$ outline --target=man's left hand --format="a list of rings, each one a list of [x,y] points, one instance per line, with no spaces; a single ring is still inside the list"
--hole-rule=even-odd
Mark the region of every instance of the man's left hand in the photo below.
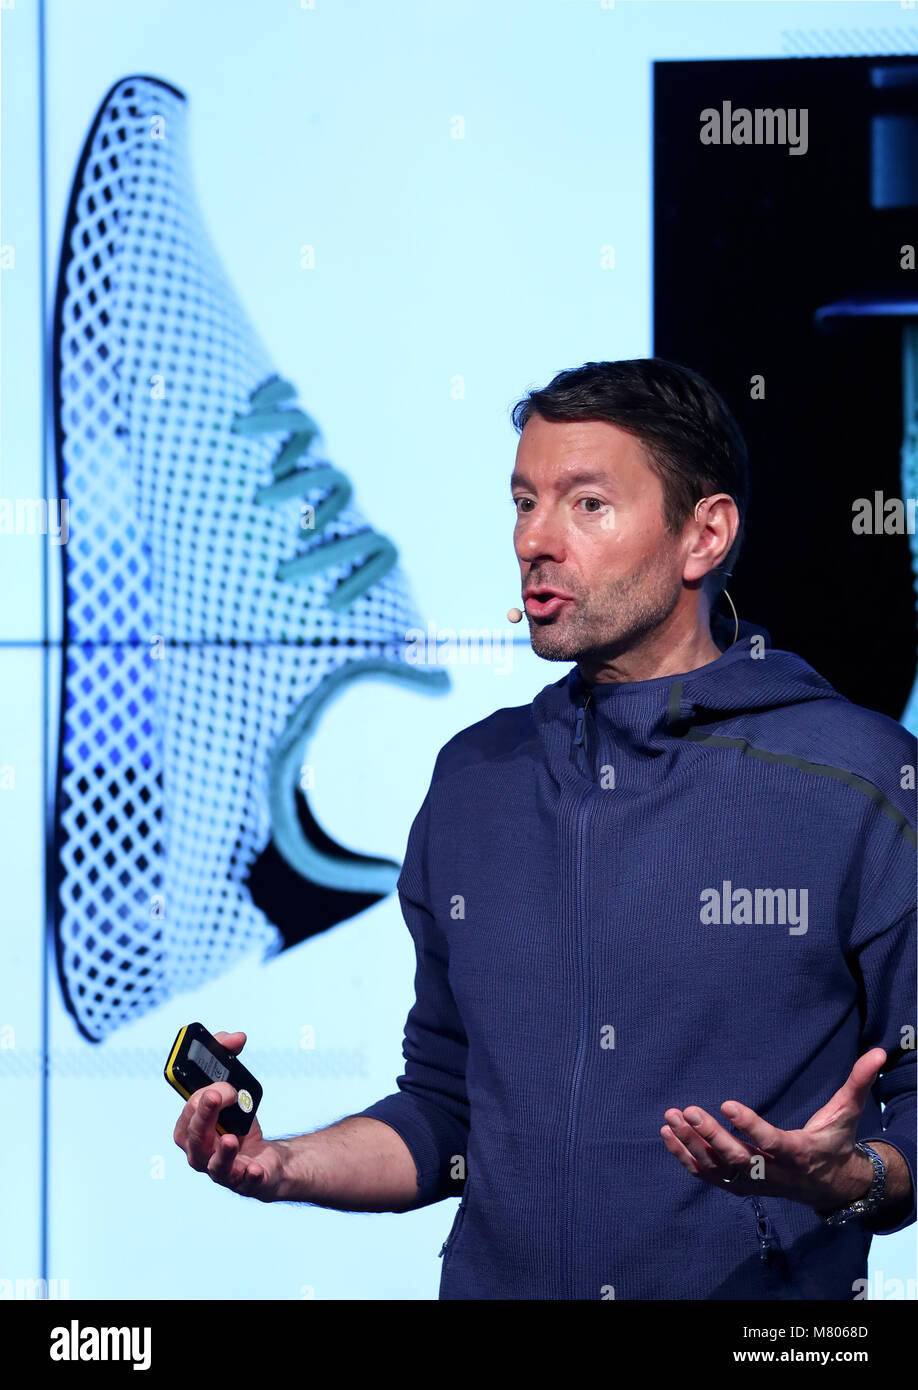
[[[698,1106],[667,1109],[661,1135],[666,1146],[692,1176],[736,1195],[779,1196],[829,1212],[866,1195],[874,1175],[870,1158],[854,1149],[859,1121],[871,1089],[887,1060],[883,1048],[873,1048],[857,1060],[844,1084],[802,1129],[785,1131],[770,1124],[750,1108],[736,1101],[725,1101],[720,1107],[724,1115],[753,1142],[745,1143]]]

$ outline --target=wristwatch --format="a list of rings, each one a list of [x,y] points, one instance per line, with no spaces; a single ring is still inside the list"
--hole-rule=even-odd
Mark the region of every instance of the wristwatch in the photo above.
[[[851,1218],[871,1213],[879,1207],[884,1198],[887,1172],[885,1162],[872,1146],[863,1141],[856,1141],[854,1148],[869,1157],[873,1165],[874,1175],[870,1188],[864,1197],[845,1207],[832,1212],[823,1218],[827,1225],[842,1225]]]

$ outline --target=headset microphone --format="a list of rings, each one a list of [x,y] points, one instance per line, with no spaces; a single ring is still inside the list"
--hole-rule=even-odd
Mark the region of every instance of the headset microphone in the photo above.
[[[512,623],[517,623],[522,620],[523,614],[519,608],[512,608],[508,611],[507,616],[508,620]]]

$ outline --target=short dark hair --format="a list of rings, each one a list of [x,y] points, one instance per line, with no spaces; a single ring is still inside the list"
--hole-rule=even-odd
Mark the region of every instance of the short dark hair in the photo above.
[[[722,398],[702,376],[684,365],[656,357],[589,363],[559,372],[545,388],[531,391],[512,408],[512,421],[519,434],[533,413],[551,422],[605,420],[634,435],[643,446],[648,463],[662,482],[664,523],[668,532],[678,535],[701,497],[724,491],[734,499],[739,513],[739,527],[731,549],[720,566],[705,577],[705,588],[713,604],[727,583],[723,571],[731,571],[744,541],[749,485],[749,465],[746,445],[737,423]]]

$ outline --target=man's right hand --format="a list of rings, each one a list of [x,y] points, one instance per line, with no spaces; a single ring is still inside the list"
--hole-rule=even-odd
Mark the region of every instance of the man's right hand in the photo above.
[[[230,1134],[218,1135],[216,1127],[219,1112],[237,1099],[236,1090],[227,1082],[215,1082],[193,1093],[186,1102],[174,1130],[174,1142],[182,1149],[193,1169],[207,1172],[213,1181],[242,1195],[269,1202],[275,1199],[282,1173],[281,1155],[278,1147],[265,1140],[256,1115],[247,1136],[240,1137]],[[239,1055],[247,1037],[243,1032],[230,1033],[218,1032],[214,1036],[232,1054]]]

